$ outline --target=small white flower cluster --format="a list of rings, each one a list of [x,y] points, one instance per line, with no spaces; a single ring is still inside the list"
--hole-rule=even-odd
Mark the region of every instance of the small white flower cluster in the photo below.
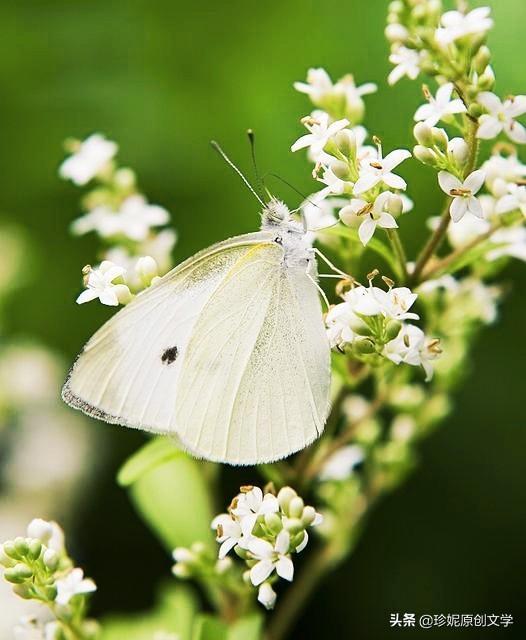
[[[389,6],[387,25],[385,34],[391,45],[390,61],[394,66],[388,77],[389,84],[393,85],[405,76],[414,81],[422,71],[432,74],[447,77],[453,76],[458,66],[454,66],[458,60],[464,61],[477,53],[493,24],[488,7],[481,7],[465,13],[457,10],[444,12],[441,0],[394,0]],[[491,77],[491,71],[486,65],[479,73],[485,80],[485,74]]]
[[[76,616],[80,624],[86,624],[86,630],[95,628],[93,621],[81,620],[85,614],[85,597],[97,590],[94,581],[84,577],[83,569],[74,567],[66,552],[64,542],[64,533],[57,523],[35,518],[27,527],[27,537],[18,537],[13,540],[9,540],[0,545],[0,565],[4,567],[4,578],[13,585],[14,593],[25,599],[32,599],[49,606],[57,619],[42,624],[32,619],[22,620],[15,630],[15,638],[43,638],[50,640],[58,637],[64,621]]]
[[[334,85],[323,68],[308,71],[307,84],[295,83],[295,88],[309,95],[314,105],[322,108],[303,118],[302,122],[309,133],[300,137],[291,147],[292,151],[308,148],[309,157],[315,164],[313,175],[325,187],[309,197],[303,208],[309,229],[316,231],[336,224],[335,209],[339,210],[339,218],[346,225],[359,227],[359,237],[364,246],[370,241],[377,227],[392,229],[399,227],[394,217],[412,208],[412,202],[400,193],[406,189],[406,181],[393,171],[412,154],[407,150],[401,149],[392,151],[384,156],[380,141],[374,137],[375,146],[366,145],[367,131],[359,124],[364,114],[364,105],[361,96],[372,92],[377,88],[370,83],[356,88],[351,76],[345,76]],[[359,100],[360,109],[350,109],[348,105]]]
[[[392,281],[384,279],[389,287],[387,291],[373,285],[371,276],[369,287],[353,286],[342,294],[343,302],[331,307],[326,316],[327,333],[332,347],[340,350],[349,349],[357,359],[367,362],[376,362],[383,357],[397,364],[403,363],[414,366],[423,366],[428,381],[432,376],[433,372],[432,362],[440,355],[439,341],[435,339],[428,339],[420,328],[405,321],[419,319],[418,315],[410,310],[417,298],[417,294],[406,287],[393,287]]]
[[[85,290],[76,300],[80,304],[96,299],[106,305],[115,306],[129,302],[134,294],[149,286],[158,276],[167,272],[172,267],[171,252],[176,240],[176,234],[172,229],[162,228],[169,223],[170,215],[164,208],[148,203],[147,198],[137,190],[135,173],[130,169],[117,166],[115,158],[118,149],[117,144],[106,139],[101,134],[94,134],[83,141],[68,141],[67,146],[71,154],[63,163],[59,170],[61,177],[71,181],[78,186],[93,185],[81,202],[86,212],[71,224],[74,235],[82,235],[95,231],[106,248],[101,255],[102,261],[97,267],[86,266],[83,273]]]
[[[269,492],[264,493],[259,487],[248,486],[242,488],[231,504],[227,513],[221,514],[213,520],[212,527],[217,531],[217,540],[220,544],[219,559],[223,560],[232,549],[244,560],[249,568],[245,575],[245,580],[258,588],[258,601],[268,609],[274,608],[276,597],[272,584],[279,578],[289,581],[293,581],[294,571],[292,554],[299,553],[306,547],[309,538],[307,528],[322,523],[322,518],[313,507],[306,505],[292,488],[284,487],[275,495]]]

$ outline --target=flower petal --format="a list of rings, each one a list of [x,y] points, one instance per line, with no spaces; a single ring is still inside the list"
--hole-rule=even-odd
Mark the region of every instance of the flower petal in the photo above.
[[[382,179],[383,183],[391,188],[396,189],[406,190],[407,185],[406,181],[402,177],[390,172],[383,174]]]
[[[499,97],[495,94],[491,92],[480,92],[477,97],[477,102],[487,109],[491,114],[495,114],[499,112],[502,108],[502,103]]]
[[[467,210],[467,203],[466,198],[461,197],[457,197],[453,199],[450,208],[450,214],[453,221],[457,222],[462,219],[465,214]]]
[[[308,147],[315,141],[315,137],[311,134],[307,134],[300,137],[291,147],[291,151],[294,152],[304,148]]]
[[[353,188],[353,194],[358,195],[367,191],[377,184],[381,179],[381,175],[376,171],[365,171],[359,178],[355,184]]]
[[[511,140],[519,144],[526,144],[526,130],[524,126],[516,121],[511,122],[506,124],[505,129],[508,136]]]
[[[376,222],[368,215],[359,227],[358,234],[361,241],[364,246],[368,243],[373,235],[376,228]]]
[[[440,171],[438,175],[438,181],[441,188],[446,194],[450,195],[452,189],[458,189],[462,188],[462,184],[459,179],[450,173],[445,171]]]
[[[392,215],[384,211],[380,216],[380,217],[377,221],[378,226],[385,228],[398,228],[398,224]]]
[[[493,139],[501,132],[503,128],[503,124],[496,118],[487,114],[485,114],[479,117],[479,126],[477,132],[477,138],[482,139]]]
[[[294,573],[294,568],[292,560],[286,556],[281,556],[276,564],[276,571],[279,576],[284,579],[288,581],[292,581]]]
[[[270,576],[274,569],[273,563],[270,560],[266,559],[260,561],[253,566],[250,571],[250,579],[253,585],[256,586],[260,585],[263,582]]]
[[[469,212],[470,212],[478,218],[484,219],[484,213],[482,207],[479,200],[476,197],[472,196],[467,199],[467,208]]]
[[[283,528],[277,536],[274,549],[280,554],[284,554],[289,551],[290,543],[290,536],[289,532],[284,529]]]
[[[87,289],[84,291],[77,297],[76,302],[78,304],[83,304],[90,301],[95,299],[98,298],[98,293],[93,289]]]
[[[411,151],[404,149],[397,149],[390,152],[381,162],[381,163],[385,170],[390,171],[404,161],[412,156]]]
[[[479,169],[480,170],[473,171],[465,180],[463,186],[468,189],[474,194],[478,192],[482,186],[485,180],[486,175],[484,171]]]

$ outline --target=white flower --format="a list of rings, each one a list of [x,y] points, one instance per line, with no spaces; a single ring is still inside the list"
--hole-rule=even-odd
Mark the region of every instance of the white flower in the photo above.
[[[364,451],[362,447],[358,445],[348,445],[338,450],[327,459],[319,473],[319,479],[323,481],[336,481],[348,479],[355,467],[363,461],[364,457]]]
[[[290,536],[289,532],[283,529],[277,536],[274,546],[266,540],[254,537],[247,543],[247,549],[258,562],[250,569],[250,579],[253,585],[257,586],[264,582],[275,570],[278,576],[288,581],[292,581],[293,577],[294,569],[292,561],[288,555],[290,544]]]
[[[118,266],[109,261],[104,260],[97,269],[91,269],[87,275],[86,290],[79,295],[76,301],[79,305],[98,298],[103,305],[116,306],[119,304],[119,298],[125,293],[122,288],[129,289],[124,285],[117,285],[113,284],[114,280],[124,275],[126,271],[123,267]]]
[[[412,80],[416,79],[420,72],[420,55],[416,50],[408,48],[404,46],[397,46],[389,57],[389,61],[395,65],[396,65],[389,74],[388,79],[388,84],[393,85],[403,77],[406,76]]]
[[[96,591],[96,584],[90,579],[85,579],[84,576],[83,570],[79,568],[74,568],[66,577],[56,581],[57,594],[55,601],[60,605],[67,605],[73,596],[91,593]]]
[[[307,83],[299,82],[295,82],[293,86],[297,91],[309,95],[314,104],[319,103],[325,96],[329,95],[333,92],[334,86],[329,74],[322,68],[310,68],[307,73]]]
[[[492,261],[502,257],[513,257],[526,262],[526,228],[521,226],[498,229],[491,237],[491,242],[497,245],[501,245],[489,252],[486,256],[488,260]]]
[[[223,559],[229,552],[233,548],[240,543],[244,536],[249,538],[253,527],[248,518],[238,520],[228,514],[219,514],[212,522],[212,528],[216,530],[217,534],[216,540],[221,544],[218,555],[219,559]]]
[[[119,234],[121,230],[120,220],[116,212],[109,207],[105,206],[99,206],[73,221],[71,225],[71,230],[74,235],[82,235],[94,231],[104,238]]]
[[[269,582],[263,582],[260,586],[258,592],[258,600],[268,611],[274,608],[276,600],[276,594]]]
[[[493,20],[489,17],[491,10],[489,7],[479,7],[466,14],[456,11],[449,11],[443,14],[441,21],[442,26],[435,31],[435,38],[438,44],[442,46],[446,46],[463,37],[475,35],[479,36],[484,34],[493,27]]]
[[[262,490],[256,486],[249,490],[238,495],[235,502],[235,506],[232,510],[232,514],[243,521],[243,529],[247,534],[251,533],[258,517],[270,513],[275,513],[279,511],[279,504],[276,497],[270,493],[263,494]]]
[[[303,203],[301,209],[306,222],[307,229],[311,232],[315,232],[335,225],[338,221],[334,211],[341,208],[346,205],[348,201],[342,198],[327,198],[320,200],[314,197],[315,195]]]
[[[450,214],[453,221],[458,222],[468,212],[480,218],[484,217],[483,209],[479,201],[475,196],[483,185],[486,176],[482,170],[473,171],[462,183],[457,177],[446,171],[440,171],[438,175],[438,180],[441,188],[445,193],[453,198],[450,208]]]
[[[378,158],[364,165],[360,171],[360,176],[353,189],[354,194],[358,195],[370,189],[380,183],[382,183],[391,188],[405,190],[407,185],[404,179],[392,172],[392,170],[412,155],[408,150],[402,149],[392,150],[384,159],[379,152]]]
[[[330,138],[350,124],[348,120],[344,119],[329,123],[329,115],[322,112],[316,118],[308,117],[303,119],[304,124],[310,133],[300,137],[292,146],[290,150],[294,152],[304,148],[309,148],[314,157],[317,157],[323,150]]]
[[[454,292],[458,290],[459,285],[457,280],[451,274],[446,274],[444,275],[432,280],[427,280],[421,284],[418,288],[419,293],[424,294],[430,294],[440,289],[447,291]],[[477,217],[472,219],[476,220],[480,221]],[[456,228],[459,225],[455,225]]]
[[[398,224],[392,215],[385,210],[389,205],[390,199],[397,196],[388,191],[380,193],[373,203],[369,203],[361,199],[352,199],[350,204],[343,208],[339,214],[342,221],[346,224],[352,224],[352,218],[359,216],[363,216],[363,221],[360,226],[358,232],[359,238],[365,247],[372,237],[377,227],[388,229],[397,228]]]
[[[61,552],[64,548],[64,533],[61,527],[54,521],[47,521],[38,518],[32,520],[27,527],[27,533],[28,537],[38,539],[50,549],[57,552]]]
[[[512,182],[517,182],[526,177],[526,165],[522,164],[516,154],[504,155],[496,153],[483,163],[482,168],[486,175],[486,183],[491,190],[494,191],[494,183],[497,181],[504,184],[503,188],[497,186],[497,196],[502,195],[507,192],[507,183]]]
[[[351,328],[351,324],[359,322],[359,319],[353,311],[351,306],[345,302],[332,306],[326,316],[327,335],[331,348],[342,348],[346,344],[350,344],[354,339],[355,335]]]
[[[466,108],[462,100],[458,99],[450,100],[454,87],[452,83],[447,83],[438,88],[436,93],[436,97],[430,96],[429,102],[420,106],[417,110],[414,116],[414,121],[424,121],[428,126],[432,127],[436,125],[438,121],[444,119],[444,117],[453,114],[466,112]]]
[[[475,216],[468,212],[464,215],[462,219],[457,222],[453,225],[449,225],[447,232],[449,242],[454,249],[462,246],[473,240],[477,237],[487,232],[490,228],[490,224],[488,220],[482,219]]]
[[[387,343],[384,348],[384,355],[396,364],[405,363],[414,366],[422,366],[426,374],[426,381],[431,379],[433,372],[432,360],[436,359],[440,354],[437,340],[428,341],[423,331],[415,325],[405,324],[395,339]]]
[[[492,139],[499,135],[503,130],[512,141],[521,144],[526,144],[526,128],[514,119],[526,112],[526,94],[508,98],[502,102],[498,96],[491,92],[480,92],[477,97],[477,101],[490,113],[481,115],[479,119],[479,127],[477,131],[477,137],[483,139]]]
[[[332,103],[339,104],[343,98],[345,106],[345,111],[351,115],[354,115],[356,120],[360,119],[363,114],[364,107],[363,103],[362,96],[373,93],[377,90],[377,86],[371,82],[360,86],[356,86],[353,75],[348,74],[334,84],[326,71],[322,68],[310,68],[307,74],[307,83],[299,82],[294,83],[294,88],[299,91],[308,95],[314,105],[327,108]]]
[[[151,228],[164,225],[168,223],[170,217],[168,212],[163,208],[157,205],[150,205],[143,196],[139,194],[135,194],[125,199],[120,208],[118,215],[121,233],[135,241],[142,241],[146,239]]]
[[[514,184],[508,184],[508,191],[509,193],[498,200],[495,210],[499,214],[508,212],[518,210],[526,217],[526,186]]]
[[[60,176],[65,179],[69,179],[77,185],[81,186],[86,184],[100,172],[116,154],[118,147],[116,143],[108,140],[100,134],[93,134],[80,144],[78,150],[64,161],[59,169]]]
[[[328,166],[324,169],[323,176],[317,180],[327,186],[315,194],[314,195],[314,203],[318,203],[325,199],[328,195],[342,195],[345,191],[347,186],[351,186],[352,184],[345,181],[338,177],[331,166]]]

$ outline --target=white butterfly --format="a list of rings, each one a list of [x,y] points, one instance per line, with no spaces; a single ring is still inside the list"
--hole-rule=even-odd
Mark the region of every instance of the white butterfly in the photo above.
[[[232,464],[253,464],[275,461],[303,448],[322,433],[329,409],[330,355],[317,288],[315,251],[308,245],[302,225],[292,218],[287,206],[274,198],[263,208],[261,231],[236,237],[214,245],[183,262],[111,318],[88,342],[64,384],[63,399],[70,405],[103,420],[156,433],[176,435],[184,447],[195,456]]]

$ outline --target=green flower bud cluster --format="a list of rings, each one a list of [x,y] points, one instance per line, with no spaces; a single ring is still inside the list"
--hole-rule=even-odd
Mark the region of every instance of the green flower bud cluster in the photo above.
[[[413,132],[416,140],[418,144],[413,148],[413,155],[421,162],[432,167],[437,170],[445,170],[460,178],[462,177],[469,158],[469,146],[463,138],[459,137],[449,139],[447,132],[441,128],[429,126],[423,122],[420,122],[415,125]]]
[[[95,590],[95,584],[90,580],[84,579],[82,570],[75,568],[64,547],[62,530],[56,523],[35,519],[28,526],[27,537],[18,537],[0,544],[0,565],[4,568],[3,575],[4,579],[13,586],[13,593],[26,600],[34,600],[50,608],[57,618],[52,627],[53,633],[45,636],[56,640],[84,640],[95,638],[98,628],[94,621],[85,619],[86,603],[87,594]]]

